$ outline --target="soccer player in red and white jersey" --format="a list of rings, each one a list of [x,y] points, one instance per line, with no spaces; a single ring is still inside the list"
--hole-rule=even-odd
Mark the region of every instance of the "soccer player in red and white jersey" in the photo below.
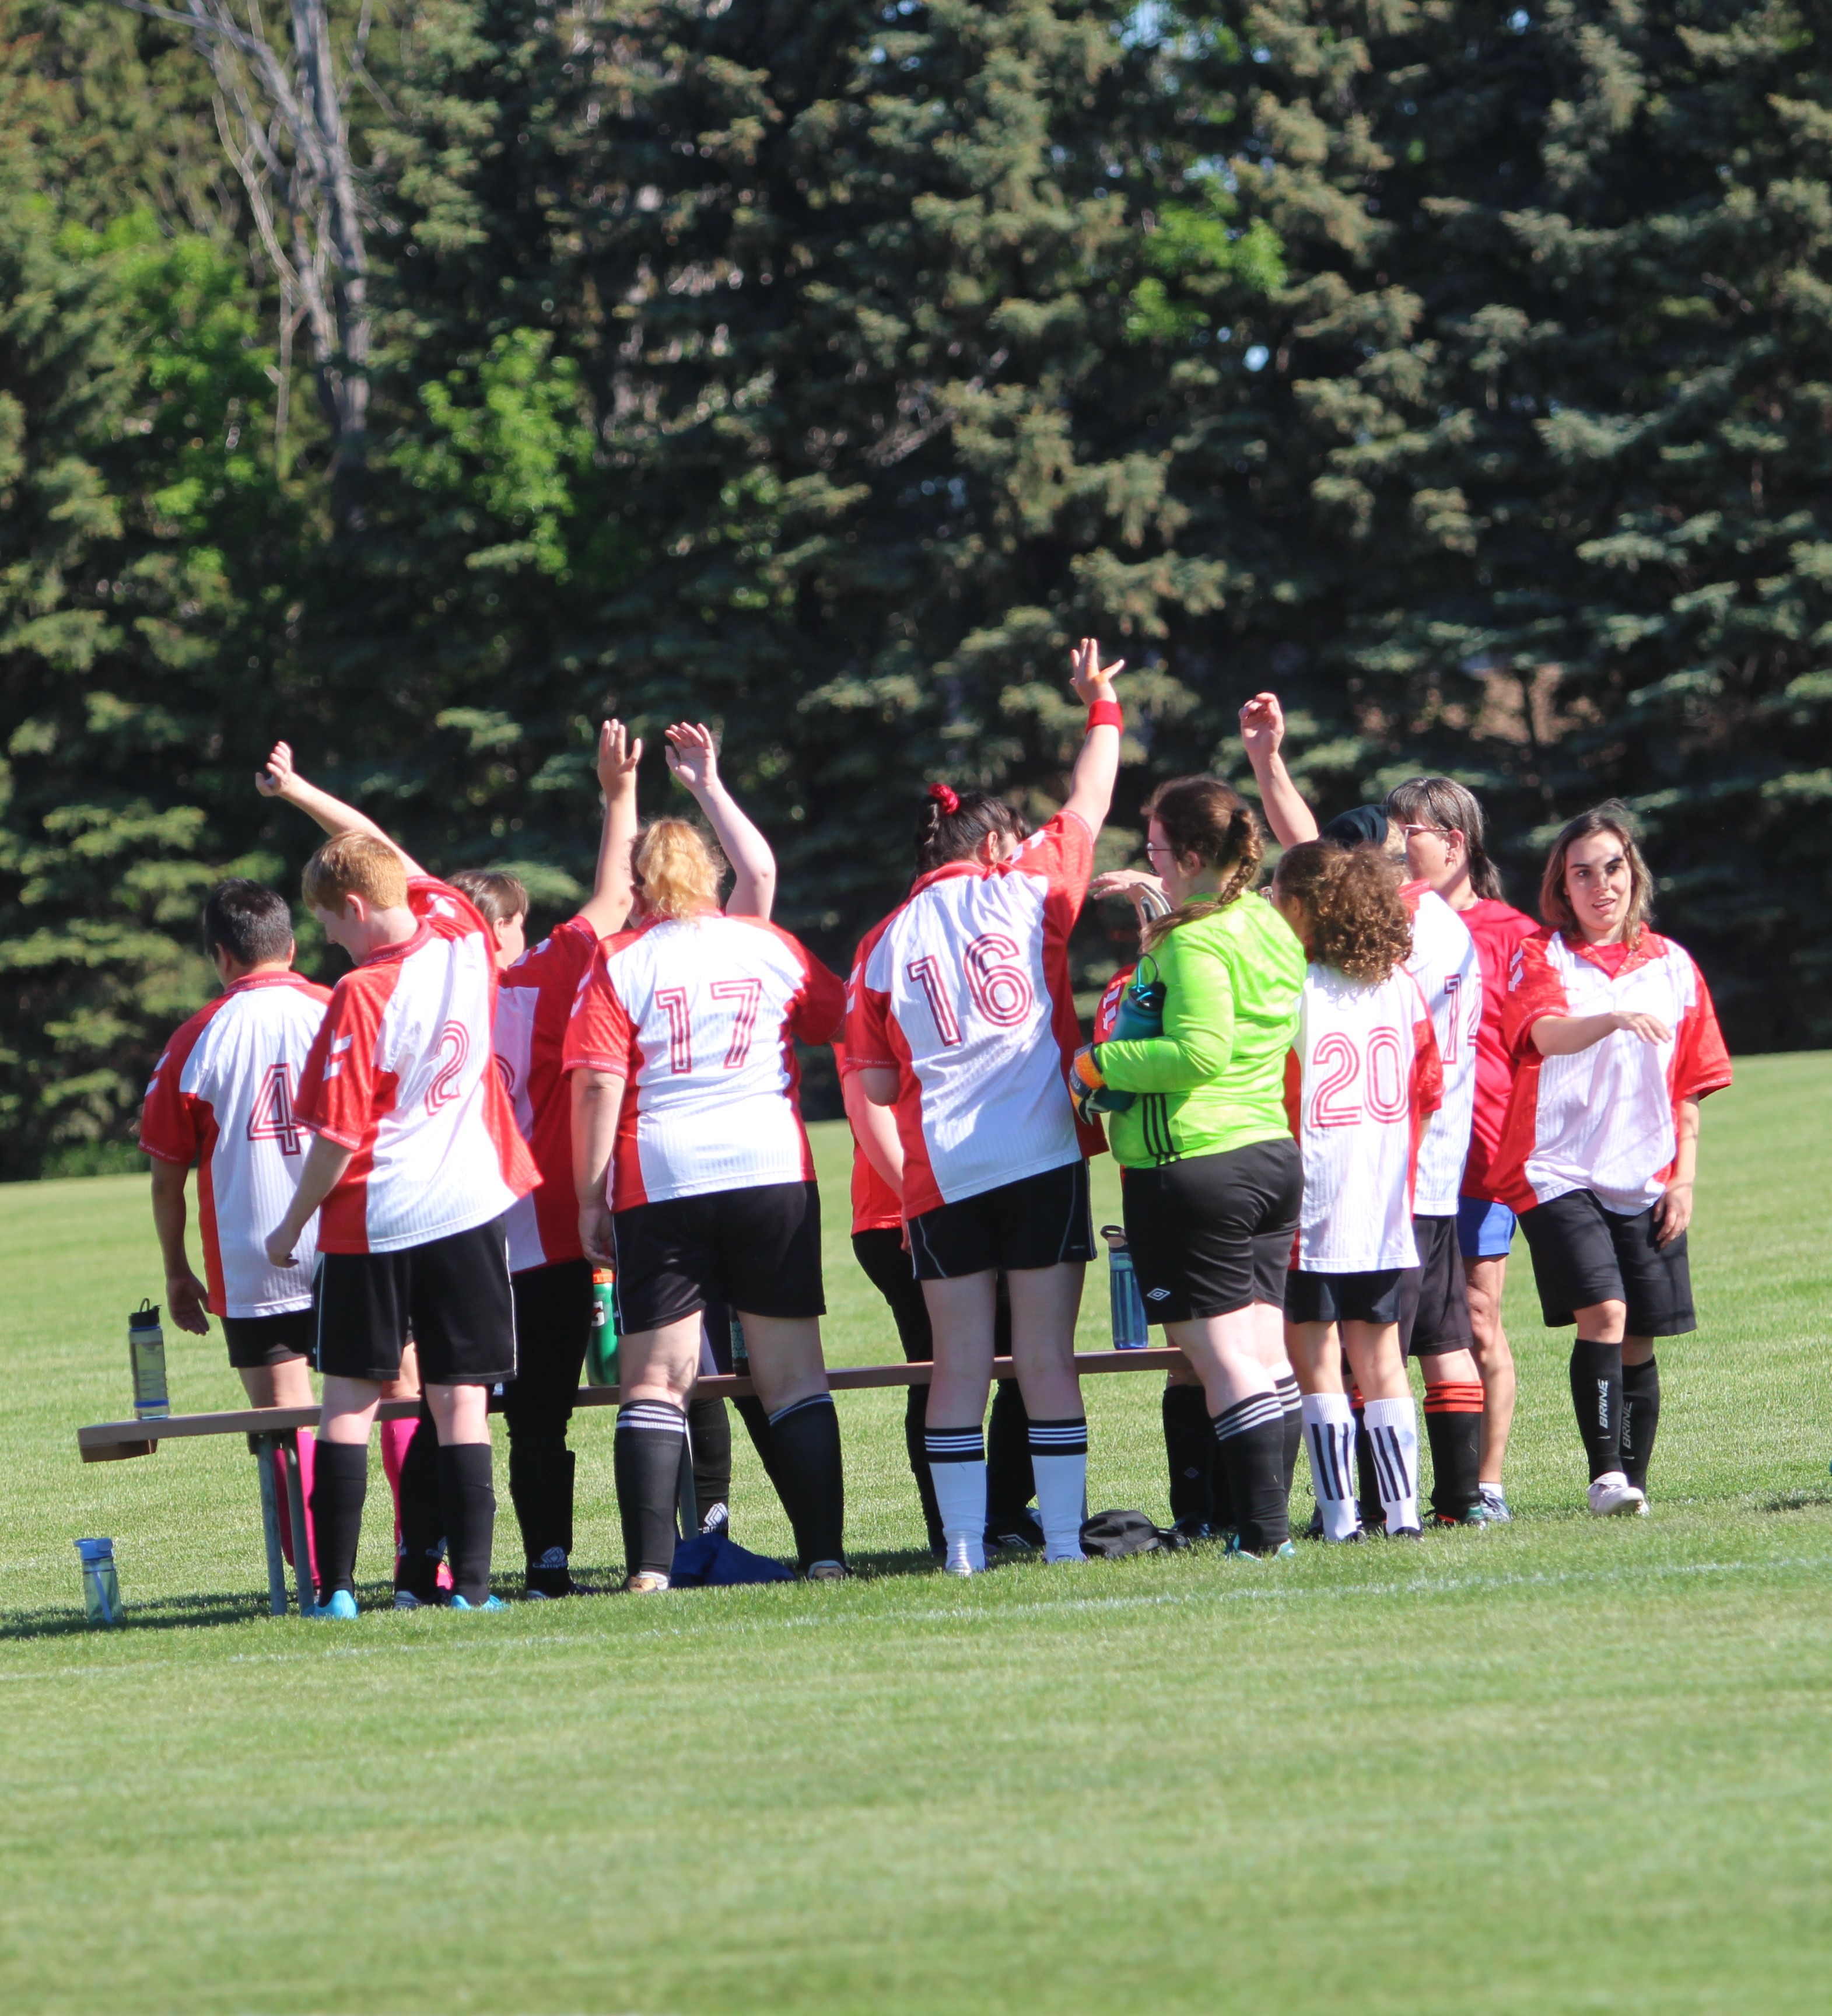
[[[1395,1538],[1418,1535],[1416,1416],[1399,1338],[1403,1274],[1418,1262],[1412,1218],[1418,1154],[1426,1121],[1441,1103],[1443,1075],[1425,998],[1404,963],[1413,948],[1412,920],[1401,898],[1399,874],[1374,845],[1343,848],[1312,841],[1288,849],[1277,869],[1273,898],[1310,958],[1288,1078],[1288,1103],[1305,1163],[1304,1199],[1295,1267],[1287,1280],[1286,1315],[1326,1538],[1348,1540],[1361,1530],[1352,1478],[1353,1416],[1341,1373],[1345,1350],[1362,1395],[1387,1532]]]
[[[917,833],[918,877],[906,902],[866,936],[848,1017],[846,1047],[869,1100],[895,1107],[904,1154],[904,1211],[935,1337],[925,1435],[953,1573],[983,1569],[987,1496],[982,1427],[992,1370],[997,1279],[1005,1271],[1011,1298],[1013,1363],[1030,1420],[1030,1442],[1047,1561],[1078,1560],[1086,1466],[1086,1424],[1074,1361],[1074,1334],[1086,1265],[1093,1256],[1085,1157],[1103,1145],[1097,1128],[1082,1129],[1069,1097],[1067,1076],[1081,1039],[1069,980],[1067,941],[1092,875],[1094,840],[1107,814],[1120,760],[1121,712],[1094,639],[1083,639],[1073,656],[1073,689],[1089,709],[1087,733],[1062,812],[1030,837],[1000,800],[933,786]]]
[[[304,898],[328,937],[355,962],[337,984],[307,1061],[294,1111],[315,1136],[292,1202],[265,1242],[271,1261],[286,1263],[315,1212],[319,1214],[316,1357],[325,1384],[313,1499],[322,1612],[335,1618],[355,1616],[354,1568],[366,1484],[368,1439],[383,1385],[397,1375],[411,1325],[438,1440],[439,1489],[457,1608],[500,1605],[488,1590],[495,1503],[487,1409],[488,1388],[516,1371],[514,1325],[504,1221],[509,1208],[539,1181],[490,1052],[496,980],[489,930],[467,898],[423,873],[392,844],[361,832],[330,839],[306,865]]]
[[[615,1268],[622,1395],[614,1449],[629,1591],[667,1589],[673,1560],[674,1511],[689,1402],[700,1371],[704,1312],[711,1303],[725,1302],[741,1319],[753,1380],[769,1413],[770,1448],[803,1568],[816,1580],[844,1576],[844,1492],[839,1433],[821,1351],[822,1281],[819,1194],[797,1101],[794,1040],[824,1045],[840,1033],[844,986],[786,933],[759,919],[727,916],[718,908],[719,865],[697,829],[677,819],[650,825],[634,855],[641,925],[602,945],[569,1024],[563,1060],[573,1080],[574,1183],[587,1256]]]
[[[1502,1198],[1521,1215],[1547,1327],[1576,1326],[1569,1376],[1589,1467],[1589,1508],[1597,1515],[1645,1512],[1647,1471],[1657,1426],[1661,1392],[1654,1341],[1696,1328],[1687,1255],[1702,1098],[1731,1082],[1731,1066],[1704,980],[1689,953],[1650,928],[1652,882],[1624,807],[1611,802],[1570,821],[1553,842],[1539,894],[1546,927],[1517,949],[1510,971],[1504,1028],[1518,1065],[1495,1171]]]

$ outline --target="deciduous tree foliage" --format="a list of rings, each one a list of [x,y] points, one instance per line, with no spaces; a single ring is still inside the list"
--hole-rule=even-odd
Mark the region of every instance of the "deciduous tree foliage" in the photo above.
[[[167,1026],[206,991],[191,928],[199,891],[232,864],[291,877],[314,837],[249,784],[274,735],[441,865],[514,862],[551,913],[590,859],[592,723],[613,707],[650,734],[683,713],[712,718],[784,864],[783,917],[835,961],[902,889],[920,787],[938,773],[1051,804],[1079,736],[1061,674],[1067,643],[1092,630],[1128,657],[1135,728],[1109,858],[1127,858],[1149,783],[1192,767],[1240,774],[1234,711],[1262,686],[1287,696],[1298,771],[1330,810],[1423,767],[1451,770],[1485,793],[1524,902],[1545,826],[1614,793],[1646,822],[1667,925],[1702,956],[1737,1041],[1766,1046],[1827,1039],[1832,532],[1823,524],[1832,389],[1832,74],[1816,13],[1744,1],[1107,5],[673,0],[426,0],[385,38],[358,115],[376,324],[368,453],[354,493],[300,387],[276,452],[277,290],[216,149],[207,70],[178,32],[94,8],[0,0],[11,132],[0,218],[0,682],[10,796],[0,823],[0,1167],[90,1166],[128,1137],[139,1080]],[[1090,981],[1118,948],[1096,923],[1079,951]]]

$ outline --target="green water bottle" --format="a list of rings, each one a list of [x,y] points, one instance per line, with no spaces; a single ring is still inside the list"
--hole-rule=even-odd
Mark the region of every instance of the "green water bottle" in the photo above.
[[[163,1332],[160,1321],[160,1311],[148,1298],[130,1315],[128,1336],[135,1418],[142,1420],[167,1417],[170,1413]]]
[[[112,1626],[121,1620],[121,1604],[117,1577],[111,1538],[78,1539],[74,1543],[79,1553],[83,1575],[85,1616],[88,1622]]]
[[[617,1382],[617,1355],[614,1310],[614,1276],[610,1269],[598,1268],[593,1269],[592,1284],[593,1309],[586,1364],[587,1384],[596,1386],[615,1385]]]

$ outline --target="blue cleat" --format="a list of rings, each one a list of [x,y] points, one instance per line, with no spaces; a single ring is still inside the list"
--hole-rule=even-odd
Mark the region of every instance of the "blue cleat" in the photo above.
[[[358,1610],[354,1595],[347,1589],[338,1589],[333,1592],[328,1601],[318,1606],[313,1614],[319,1618],[332,1621],[354,1621],[358,1617]]]
[[[455,1592],[449,1597],[446,1607],[452,1610],[463,1611],[501,1611],[509,1607],[502,1598],[493,1594],[486,1597],[480,1604],[473,1605],[460,1594]]]

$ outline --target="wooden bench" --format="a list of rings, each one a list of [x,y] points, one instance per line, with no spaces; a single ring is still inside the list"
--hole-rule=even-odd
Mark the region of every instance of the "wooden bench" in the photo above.
[[[317,1427],[320,1409],[315,1406],[227,1411],[92,1424],[77,1430],[81,1460],[90,1463],[149,1456],[162,1442],[244,1435],[257,1462],[271,1613],[284,1615],[289,1608],[279,1523],[274,1454],[283,1456],[292,1532],[302,1536],[307,1529],[297,1432]],[[932,1363],[917,1360],[891,1365],[829,1368],[828,1386],[835,1392],[928,1384]],[[1175,1348],[1078,1353],[1075,1366],[1082,1376],[1164,1370],[1187,1363]],[[697,1381],[696,1393],[736,1398],[754,1393],[751,1379],[743,1375],[706,1375]],[[316,1607],[304,1546],[295,1544],[294,1584],[299,1614],[311,1616]],[[588,1385],[579,1388],[574,1404],[578,1409],[614,1406],[621,1399],[620,1387]],[[418,1399],[382,1401],[377,1409],[377,1420],[412,1419],[421,1410]],[[995,1379],[1015,1377],[1009,1357],[994,1360]]]

